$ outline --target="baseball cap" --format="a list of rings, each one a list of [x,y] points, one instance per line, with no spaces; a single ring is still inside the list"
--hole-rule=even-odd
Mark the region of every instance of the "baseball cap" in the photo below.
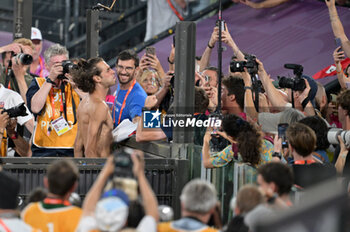
[[[129,209],[128,205],[129,201],[126,194],[121,190],[117,189],[113,189],[101,195],[103,196],[99,201],[96,206],[95,212],[95,216],[97,224],[98,229],[105,231],[117,231],[121,229],[125,224],[127,220],[128,216]]]
[[[41,32],[38,28],[34,27],[32,27],[31,30],[31,40],[42,40],[42,36]]]

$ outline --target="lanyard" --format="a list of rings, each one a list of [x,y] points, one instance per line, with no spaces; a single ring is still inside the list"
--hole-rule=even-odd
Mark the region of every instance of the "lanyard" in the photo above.
[[[298,160],[294,161],[294,164],[298,165],[311,164],[316,162],[313,160]]]
[[[41,57],[39,55],[39,60],[40,70],[39,77],[44,77],[42,76],[44,68],[43,62]]]
[[[126,101],[128,96],[136,83],[136,79],[135,78],[132,84],[129,88],[124,98],[122,106],[119,113],[118,124],[120,123],[121,118],[123,109],[125,108]],[[115,100],[113,106],[113,111],[112,109],[113,115],[113,121],[115,125],[115,113],[114,108],[116,105],[116,104],[120,90],[120,86],[118,84],[118,88],[115,94]]]
[[[171,8],[172,10],[178,18],[182,21],[184,20],[184,19],[180,13],[179,13],[171,2],[170,0],[167,0],[168,4]]]
[[[55,112],[54,96],[54,93],[52,88],[50,91],[51,106],[52,110],[52,119],[55,119],[56,118],[55,114],[56,110]],[[60,103],[60,113],[64,112],[63,111],[63,105],[62,96],[63,94],[60,88],[61,94],[61,98],[59,99]]]
[[[67,122],[68,122],[67,110],[66,101],[65,85],[61,84],[61,90],[60,88],[61,93],[60,104],[60,112],[61,116],[63,111],[64,113],[64,115]],[[52,119],[55,119],[55,110],[54,97],[54,93],[52,88],[50,91],[50,96],[52,111]],[[71,86],[72,107],[73,109],[74,120],[73,125],[75,125],[77,121],[76,114],[76,106],[73,95],[73,90]]]
[[[43,202],[46,204],[52,204],[50,205],[57,204],[61,204],[66,206],[70,206],[71,205],[69,201],[55,198],[45,198]]]
[[[4,229],[6,232],[10,232],[10,230],[5,224],[1,218],[0,220],[0,224]]]

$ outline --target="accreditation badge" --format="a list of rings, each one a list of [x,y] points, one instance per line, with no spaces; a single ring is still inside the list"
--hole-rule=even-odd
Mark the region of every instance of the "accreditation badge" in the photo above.
[[[68,122],[64,119],[65,118],[61,116],[61,117],[58,118],[52,121],[51,124],[54,129],[56,132],[58,136],[60,136],[64,134],[71,129],[68,124]]]

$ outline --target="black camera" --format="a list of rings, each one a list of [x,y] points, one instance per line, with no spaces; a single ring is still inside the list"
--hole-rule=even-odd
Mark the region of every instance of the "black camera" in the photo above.
[[[282,76],[283,77],[278,77],[279,81],[279,86],[282,88],[287,88],[291,89],[295,91],[302,91],[306,88],[306,84],[304,79],[302,78],[303,70],[303,66],[298,64],[286,64],[283,66],[287,69],[292,69],[295,76],[294,78],[289,78]]]
[[[68,79],[65,76],[65,74],[69,73],[71,69],[75,68],[76,66],[73,62],[69,60],[64,60],[66,61],[62,61],[63,73],[58,76],[57,79],[63,80],[64,79]]]
[[[120,149],[122,150],[117,150],[113,153],[114,157],[114,161],[115,165],[114,175],[115,177],[134,178],[133,171],[133,162],[131,158],[131,153],[126,149]]]
[[[26,116],[28,115],[26,111],[26,107],[25,107],[24,103],[22,103],[14,107],[7,109],[5,109],[1,112],[4,113],[6,112],[9,116],[10,118],[14,118],[20,116]]]
[[[247,68],[248,71],[251,76],[255,76],[258,72],[258,64],[256,61],[256,57],[257,56],[253,55],[246,54],[245,57],[246,61],[236,61],[232,60],[230,63],[230,71],[233,72],[244,72],[244,67]]]
[[[30,65],[33,61],[33,57],[31,55],[23,53],[20,53],[16,55],[15,58],[15,59],[19,60],[22,65]]]

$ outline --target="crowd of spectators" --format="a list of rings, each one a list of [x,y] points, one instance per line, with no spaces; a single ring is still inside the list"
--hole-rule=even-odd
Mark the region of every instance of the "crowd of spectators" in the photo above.
[[[209,64],[210,56],[219,39],[218,28],[214,27],[204,53],[197,60],[194,87],[195,97],[193,118],[197,121],[207,121],[215,110],[222,113],[220,127],[195,127],[193,143],[202,147],[201,158],[203,166],[208,169],[219,168],[237,163],[244,169],[245,181],[230,204],[234,215],[225,227],[221,222],[220,208],[215,187],[207,181],[194,179],[187,183],[181,192],[181,219],[160,222],[157,199],[145,176],[143,152],[135,151],[130,153],[133,179],[118,176],[115,172],[115,161],[110,146],[119,134],[111,131],[131,125],[135,125],[129,133],[139,142],[162,140],[171,143],[173,138],[172,127],[161,124],[158,128],[145,130],[143,122],[143,112],[151,110],[165,118],[174,112],[174,91],[175,49],[173,44],[168,59],[169,67],[162,67],[154,50],[150,47],[140,59],[133,51],[125,50],[117,55],[115,71],[102,58],[80,59],[70,59],[66,48],[58,44],[51,45],[41,57],[42,36],[38,28],[32,28],[32,39],[18,39],[0,49],[2,56],[0,83],[0,116],[1,156],[40,157],[102,157],[107,158],[103,169],[87,194],[82,207],[74,206],[69,200],[78,185],[78,170],[73,162],[63,159],[50,165],[44,180],[46,191],[40,190],[40,194],[22,210],[19,221],[16,209],[16,196],[19,190],[19,183],[0,170],[0,184],[7,187],[8,191],[0,190],[0,231],[31,231],[35,229],[42,231],[120,231],[132,228],[137,231],[251,231],[255,225],[269,216],[273,216],[294,206],[291,194],[297,191],[304,191],[317,184],[332,178],[340,178],[347,186],[350,176],[349,137],[329,132],[330,128],[346,131],[350,130],[350,113],[349,66],[342,70],[341,60],[350,55],[350,44],[338,16],[334,0],[325,2],[328,8],[334,36],[340,38],[341,44],[332,54],[337,68],[337,77],[342,90],[336,97],[327,96],[324,87],[307,75],[300,75],[301,89],[279,86],[271,79],[261,60],[241,51],[229,32],[227,24],[222,33],[221,40],[233,50],[232,62],[252,60],[256,68],[255,73],[245,67],[239,71],[229,68],[229,74],[221,78],[217,68]],[[27,64],[20,53],[31,55],[33,61]],[[169,1],[178,5],[185,10],[187,1]],[[7,110],[16,106],[21,113],[14,115]],[[256,74],[260,80],[260,91],[256,93]],[[224,145],[219,149],[215,143],[220,140]],[[221,97],[218,97],[218,87],[221,80]],[[247,5],[252,4],[248,1],[240,1]],[[256,99],[259,99],[259,105],[255,106]],[[148,4],[156,4],[156,0]]]

